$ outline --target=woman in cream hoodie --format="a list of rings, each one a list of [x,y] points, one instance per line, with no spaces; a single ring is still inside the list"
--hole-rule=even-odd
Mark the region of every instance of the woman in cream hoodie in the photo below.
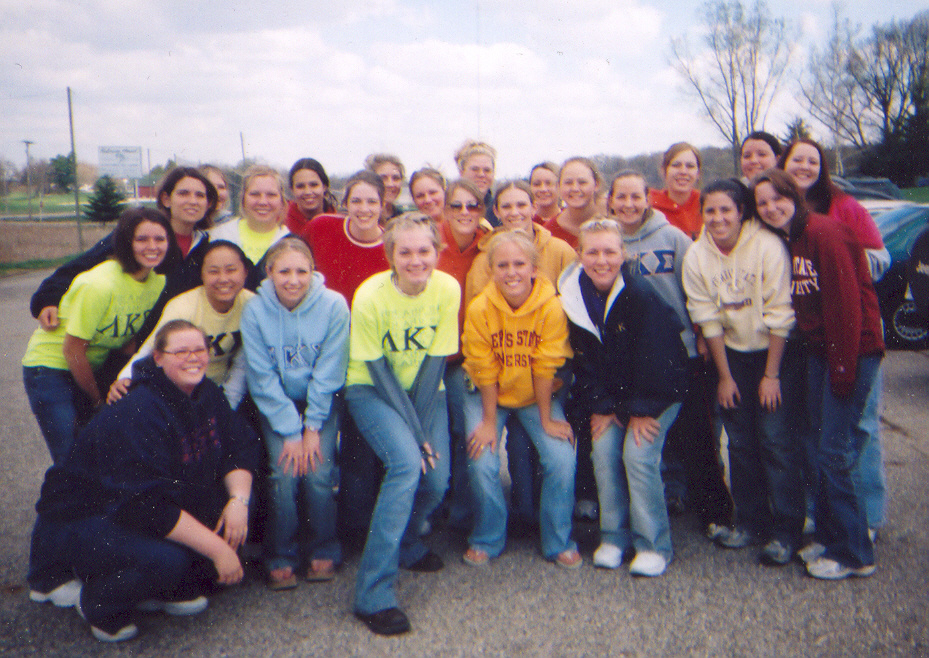
[[[735,506],[735,527],[719,542],[728,548],[739,548],[755,542],[766,542],[760,556],[763,564],[786,565],[799,543],[803,520],[800,442],[791,434],[789,417],[794,405],[784,403],[780,382],[786,339],[795,322],[790,293],[790,258],[782,242],[751,218],[753,206],[747,189],[736,180],[719,180],[705,188],[701,196],[701,210],[705,228],[684,259],[684,283],[690,316],[702,329],[718,372],[717,401],[719,414],[728,435],[732,493]],[[783,396],[795,393],[787,387]]]

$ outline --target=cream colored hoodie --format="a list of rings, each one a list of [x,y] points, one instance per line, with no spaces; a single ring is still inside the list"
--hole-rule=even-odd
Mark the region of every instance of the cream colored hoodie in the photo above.
[[[736,245],[728,255],[722,253],[703,227],[698,239],[688,250],[684,259],[683,283],[687,299],[687,309],[693,322],[700,325],[704,336],[710,338],[721,335],[729,348],[742,352],[767,350],[771,334],[786,338],[795,323],[790,293],[791,275],[789,254],[781,239],[762,227],[756,219],[744,221]]]

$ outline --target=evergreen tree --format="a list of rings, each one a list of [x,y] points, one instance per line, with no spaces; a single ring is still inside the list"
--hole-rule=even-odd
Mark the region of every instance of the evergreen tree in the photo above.
[[[58,155],[50,161],[52,179],[57,189],[61,192],[66,192],[71,191],[72,187],[75,183],[75,178],[73,154],[66,155]]]
[[[88,219],[102,223],[117,220],[125,205],[124,201],[125,196],[118,188],[116,183],[110,176],[103,176],[95,182],[94,192],[89,199],[89,203],[85,205],[84,216]]]

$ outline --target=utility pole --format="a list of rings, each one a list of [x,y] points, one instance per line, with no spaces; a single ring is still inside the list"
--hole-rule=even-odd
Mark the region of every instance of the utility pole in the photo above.
[[[243,162],[245,161],[246,157],[246,155],[244,143],[244,134],[241,130],[240,133],[240,142],[242,154],[242,158]]]
[[[22,140],[25,145],[26,155],[27,193],[29,204],[29,220],[32,221],[33,217],[32,201],[31,182],[30,153],[29,147],[35,142],[28,140]]]
[[[71,89],[67,86],[67,95],[70,133],[71,147],[72,163],[74,175],[74,197],[77,226],[79,251],[84,252],[84,244],[82,230],[78,183],[78,172],[76,151],[75,146],[71,96]]]

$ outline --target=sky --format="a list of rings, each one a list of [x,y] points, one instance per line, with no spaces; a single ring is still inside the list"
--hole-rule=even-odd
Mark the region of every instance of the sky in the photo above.
[[[22,166],[26,159],[23,140],[32,140],[31,157],[47,159],[70,152],[66,88],[71,86],[78,161],[96,164],[99,146],[141,146],[145,168],[176,158],[182,162],[233,165],[246,156],[285,170],[299,157],[317,157],[332,175],[356,172],[369,152],[392,152],[404,161],[408,172],[430,163],[454,175],[453,151],[467,138],[481,138],[498,148],[497,177],[525,176],[532,165],[545,159],[559,162],[574,155],[615,154],[625,156],[660,151],[677,140],[723,147],[724,140],[704,117],[671,64],[670,38],[687,37],[694,53],[700,50],[700,2],[662,0],[280,0],[266,3],[211,0],[0,0],[0,158]],[[827,42],[832,10],[829,0],[771,0],[771,14],[789,19],[794,29],[793,75],[788,79],[764,127],[781,135],[787,122],[800,114],[794,82],[813,45]],[[919,2],[887,0],[879,2],[848,1],[844,14],[867,30],[874,24],[909,18],[925,6]]]

